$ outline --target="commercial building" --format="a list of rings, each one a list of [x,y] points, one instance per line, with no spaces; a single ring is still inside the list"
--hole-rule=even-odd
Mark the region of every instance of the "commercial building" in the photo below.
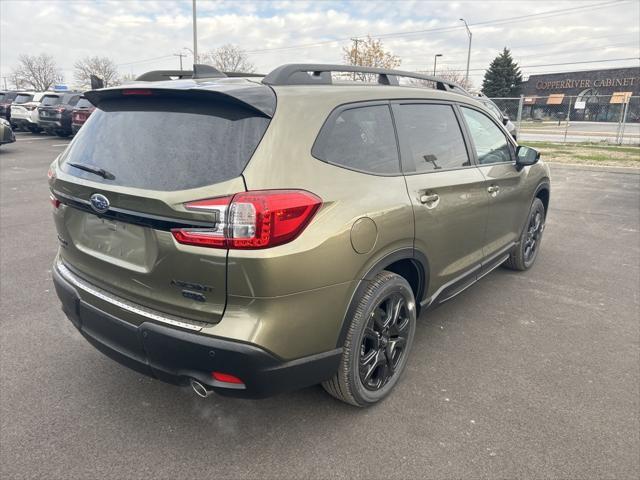
[[[523,117],[536,119],[565,117],[568,113],[573,120],[597,121],[619,121],[626,115],[626,121],[635,122],[640,121],[640,67],[634,67],[532,75],[523,85],[524,102]]]

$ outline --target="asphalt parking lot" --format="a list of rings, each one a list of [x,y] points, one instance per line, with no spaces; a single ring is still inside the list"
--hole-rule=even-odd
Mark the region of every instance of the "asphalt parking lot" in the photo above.
[[[499,269],[452,301],[420,318],[408,370],[393,395],[377,407],[361,411],[331,399],[319,386],[261,401],[195,397],[191,390],[162,384],[118,365],[91,347],[62,315],[49,273],[57,244],[50,213],[46,176],[48,165],[70,140],[20,133],[15,144],[0,147],[1,436],[0,467],[3,478],[87,479],[92,478],[432,478],[637,478],[640,464],[640,171],[553,166],[551,207],[541,253],[534,268],[525,274]]]

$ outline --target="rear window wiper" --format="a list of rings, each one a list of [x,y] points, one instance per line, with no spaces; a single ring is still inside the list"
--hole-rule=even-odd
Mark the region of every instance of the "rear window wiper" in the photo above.
[[[114,180],[115,176],[111,173],[103,169],[98,167],[94,167],[89,165],[77,163],[67,162],[67,164],[78,169],[89,172],[102,177],[109,180]]]

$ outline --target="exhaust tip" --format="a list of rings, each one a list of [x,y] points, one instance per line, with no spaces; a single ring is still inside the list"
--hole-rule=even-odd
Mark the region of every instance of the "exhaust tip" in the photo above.
[[[193,391],[199,396],[203,398],[206,398],[214,392],[211,388],[206,386],[197,380],[194,379],[190,379],[190,384]]]

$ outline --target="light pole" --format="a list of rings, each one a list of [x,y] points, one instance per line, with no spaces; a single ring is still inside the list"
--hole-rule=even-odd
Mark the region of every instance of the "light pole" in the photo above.
[[[467,86],[469,83],[469,73],[470,57],[471,49],[472,37],[472,33],[469,28],[467,22],[462,18],[459,19],[464,23],[469,38],[468,51],[467,62],[466,71],[465,82]]]
[[[194,66],[197,62],[198,63],[197,40],[197,31],[196,8],[196,0],[192,0],[193,23],[193,48]]]
[[[187,56],[187,55],[181,52],[180,53],[174,54],[172,55],[179,57],[180,63],[180,69],[182,72],[183,68],[183,65],[182,58]]]
[[[434,77],[436,75],[436,71],[437,59],[438,57],[442,57],[444,55],[442,54],[435,54],[434,57],[434,64],[433,73]]]

